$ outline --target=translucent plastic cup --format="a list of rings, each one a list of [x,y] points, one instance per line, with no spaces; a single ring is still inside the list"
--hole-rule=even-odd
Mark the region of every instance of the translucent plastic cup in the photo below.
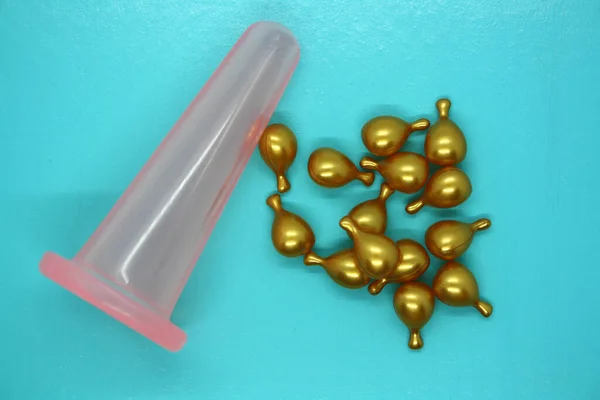
[[[295,37],[284,27],[274,22],[259,22],[248,28],[101,224],[74,258],[69,260],[53,253],[46,253],[40,264],[41,272],[60,285],[168,350],[177,351],[185,344],[186,334],[170,321],[172,311],[228,198],[270,118],[298,62],[299,50]]]

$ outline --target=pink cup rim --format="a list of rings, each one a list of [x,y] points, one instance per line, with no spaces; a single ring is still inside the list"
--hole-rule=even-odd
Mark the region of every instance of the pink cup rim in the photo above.
[[[188,338],[185,332],[175,325],[171,321],[152,310],[122,289],[110,284],[90,270],[49,251],[43,257],[40,263],[40,270],[44,275],[61,286],[152,341],[170,351],[179,351],[183,346]]]

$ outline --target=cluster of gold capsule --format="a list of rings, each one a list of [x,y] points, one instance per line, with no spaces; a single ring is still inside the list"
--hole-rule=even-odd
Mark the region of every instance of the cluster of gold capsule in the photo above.
[[[456,307],[473,306],[486,318],[492,314],[492,306],[480,299],[477,281],[469,269],[455,260],[467,250],[475,232],[489,228],[492,223],[486,218],[469,223],[451,220],[439,221],[428,228],[425,234],[425,244],[430,253],[446,262],[437,272],[431,286],[416,280],[428,269],[430,262],[429,254],[422,245],[411,239],[394,241],[385,235],[387,224],[386,201],[395,191],[412,194],[424,189],[421,195],[406,206],[406,213],[415,214],[425,206],[440,208],[450,208],[460,205],[470,196],[472,189],[468,176],[456,166],[466,157],[467,146],[463,131],[448,117],[451,104],[447,98],[436,102],[439,118],[431,127],[428,119],[420,119],[412,123],[390,116],[379,116],[367,122],[362,129],[362,140],[369,152],[383,159],[364,157],[359,164],[363,169],[376,171],[384,178],[378,197],[355,206],[339,223],[353,241],[353,248],[341,250],[327,257],[322,257],[314,253],[315,236],[310,226],[299,216],[284,209],[279,194],[271,195],[266,202],[275,212],[271,235],[274,247],[281,254],[288,257],[304,256],[304,264],[322,266],[332,280],[344,287],[355,289],[367,286],[369,293],[377,296],[388,283],[400,284],[393,297],[394,310],[410,332],[408,347],[419,350],[423,345],[420,331],[433,315],[436,297],[445,304]],[[319,148],[310,155],[308,162],[308,173],[314,182],[327,188],[338,188],[358,179],[368,187],[374,182],[374,172],[361,172],[348,157],[333,148]],[[260,139],[259,148],[263,160],[276,174],[278,191],[282,193],[290,189],[285,173],[294,160],[297,152],[297,141],[292,131],[282,123],[268,126]],[[427,130],[423,155],[400,151],[412,132]],[[430,163],[441,167],[430,176]]]

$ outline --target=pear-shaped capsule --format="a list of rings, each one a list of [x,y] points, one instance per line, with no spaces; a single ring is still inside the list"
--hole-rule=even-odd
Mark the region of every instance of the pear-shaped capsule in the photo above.
[[[340,187],[345,185],[356,179],[361,181],[364,185],[369,186],[374,182],[374,172],[363,172],[359,171],[349,158],[337,150],[330,148],[319,148],[310,155],[308,163],[308,169],[309,175],[313,181],[321,186],[332,188]]]
[[[371,277],[377,279],[382,278],[390,274],[398,263],[399,257],[399,252],[394,242],[384,235],[365,232],[360,230],[357,225],[350,217],[346,216],[340,220],[340,226],[346,231],[354,243],[354,250],[361,268],[365,272]]]
[[[384,234],[387,226],[387,215],[386,200],[392,195],[394,191],[388,184],[383,183],[380,188],[379,196],[377,198],[366,201],[354,207],[348,214],[356,223],[359,229],[366,232]]]
[[[426,119],[420,119],[414,122],[410,123],[398,118],[391,116],[378,116],[368,121],[362,128],[362,139],[365,146],[373,155],[385,157],[389,156],[399,151],[406,141],[411,133],[427,129],[431,123]]]
[[[425,139],[425,153],[426,157],[431,163],[442,166],[448,166],[457,164],[464,160],[467,150],[467,145],[465,137],[462,131],[454,122],[449,119],[449,112],[451,105],[450,99],[439,99],[436,104],[439,116],[438,121],[432,125]]]
[[[261,137],[258,144],[260,155],[269,168],[275,173],[277,180],[277,190],[281,193],[287,192],[292,187],[285,175],[286,172],[295,159],[297,152],[297,141],[293,132],[286,126],[282,124],[272,124],[266,128]]]
[[[400,192],[407,193],[414,193],[422,189],[427,180],[429,172],[429,165],[426,159],[419,154],[407,152],[399,152],[380,161],[377,161],[369,157],[364,157],[360,162],[360,166],[365,169],[369,169],[377,171],[381,174],[384,180],[394,189]]]
[[[444,167],[434,173],[427,183],[423,193],[419,198],[406,206],[406,212],[410,214],[415,214],[426,205],[438,208],[452,208],[466,201],[471,194],[472,190],[471,182],[466,174],[460,169],[453,167]]]
[[[274,210],[275,215],[271,231],[271,236],[273,245],[278,252],[283,255],[289,257],[294,257],[302,255],[311,250],[315,243],[315,237],[313,231],[306,221],[299,216],[288,211],[283,208],[279,194],[273,194],[266,201],[268,206]]]
[[[383,278],[375,280],[370,284],[368,290],[373,295],[379,294],[384,287],[390,283],[402,283],[412,281],[421,276],[428,268],[430,264],[430,258],[425,249],[416,241],[409,239],[403,239],[396,242],[397,247],[399,251],[400,260],[391,274]]]
[[[425,284],[420,282],[410,282],[400,286],[394,294],[393,303],[397,315],[409,330],[410,336],[408,344],[409,348],[416,350],[423,347],[423,342],[420,331],[425,326],[432,316],[435,306],[435,297],[431,288]]]
[[[309,266],[318,265],[322,267],[335,283],[347,288],[354,289],[366,286],[370,280],[368,276],[359,266],[357,258],[352,249],[345,249],[327,257],[321,257],[311,251],[304,255],[304,263]]]
[[[450,261],[441,267],[434,278],[433,283],[433,287],[436,297],[445,304],[455,307],[460,307],[473,306],[485,317],[489,317],[492,313],[493,309],[492,305],[480,299],[478,284],[472,273],[463,265],[455,261]]]
[[[425,242],[427,247],[432,254],[439,258],[447,261],[456,259],[468,249],[476,232],[488,229],[491,225],[491,221],[485,217],[472,223],[465,223],[453,220],[445,220],[437,222],[428,228],[425,235]]]

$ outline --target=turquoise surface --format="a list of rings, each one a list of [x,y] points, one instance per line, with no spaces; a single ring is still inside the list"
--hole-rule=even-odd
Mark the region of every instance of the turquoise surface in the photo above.
[[[239,0],[219,3],[214,1],[0,0],[0,269],[0,399],[599,399],[600,309],[596,248],[600,232],[596,165],[600,147],[600,5],[596,0],[464,1],[424,0],[351,2]],[[233,194],[172,317],[190,336],[184,350],[170,354],[42,277],[36,267],[44,251],[51,250],[70,257],[82,246],[244,29],[252,22],[265,19],[281,21],[297,35],[302,51],[301,62],[272,120],[288,123],[297,133],[300,151],[289,175],[294,188],[283,201],[313,224],[322,254],[349,244],[337,222],[353,205],[376,195],[379,180],[367,191],[358,182],[337,190],[324,190],[311,182],[304,167],[311,151],[322,144],[339,148],[356,161],[365,153],[359,134],[362,124],[375,114],[390,113],[410,119],[426,117],[436,120],[434,102],[443,95],[453,99],[452,117],[464,129],[470,148],[464,167],[473,180],[474,195],[454,212],[426,210],[411,218],[402,211],[410,196],[396,194],[389,200],[390,236],[421,239],[427,225],[450,214],[466,219],[489,215],[494,224],[462,259],[477,275],[483,297],[495,305],[494,315],[487,321],[473,309],[452,309],[440,303],[424,332],[425,348],[417,353],[406,349],[407,331],[393,313],[391,286],[377,297],[336,287],[321,270],[305,268],[300,260],[280,257],[270,245],[271,211],[263,202],[274,189],[274,177],[255,152]],[[423,134],[412,137],[408,149],[421,150]],[[435,260],[424,281],[429,282],[441,263]]]

